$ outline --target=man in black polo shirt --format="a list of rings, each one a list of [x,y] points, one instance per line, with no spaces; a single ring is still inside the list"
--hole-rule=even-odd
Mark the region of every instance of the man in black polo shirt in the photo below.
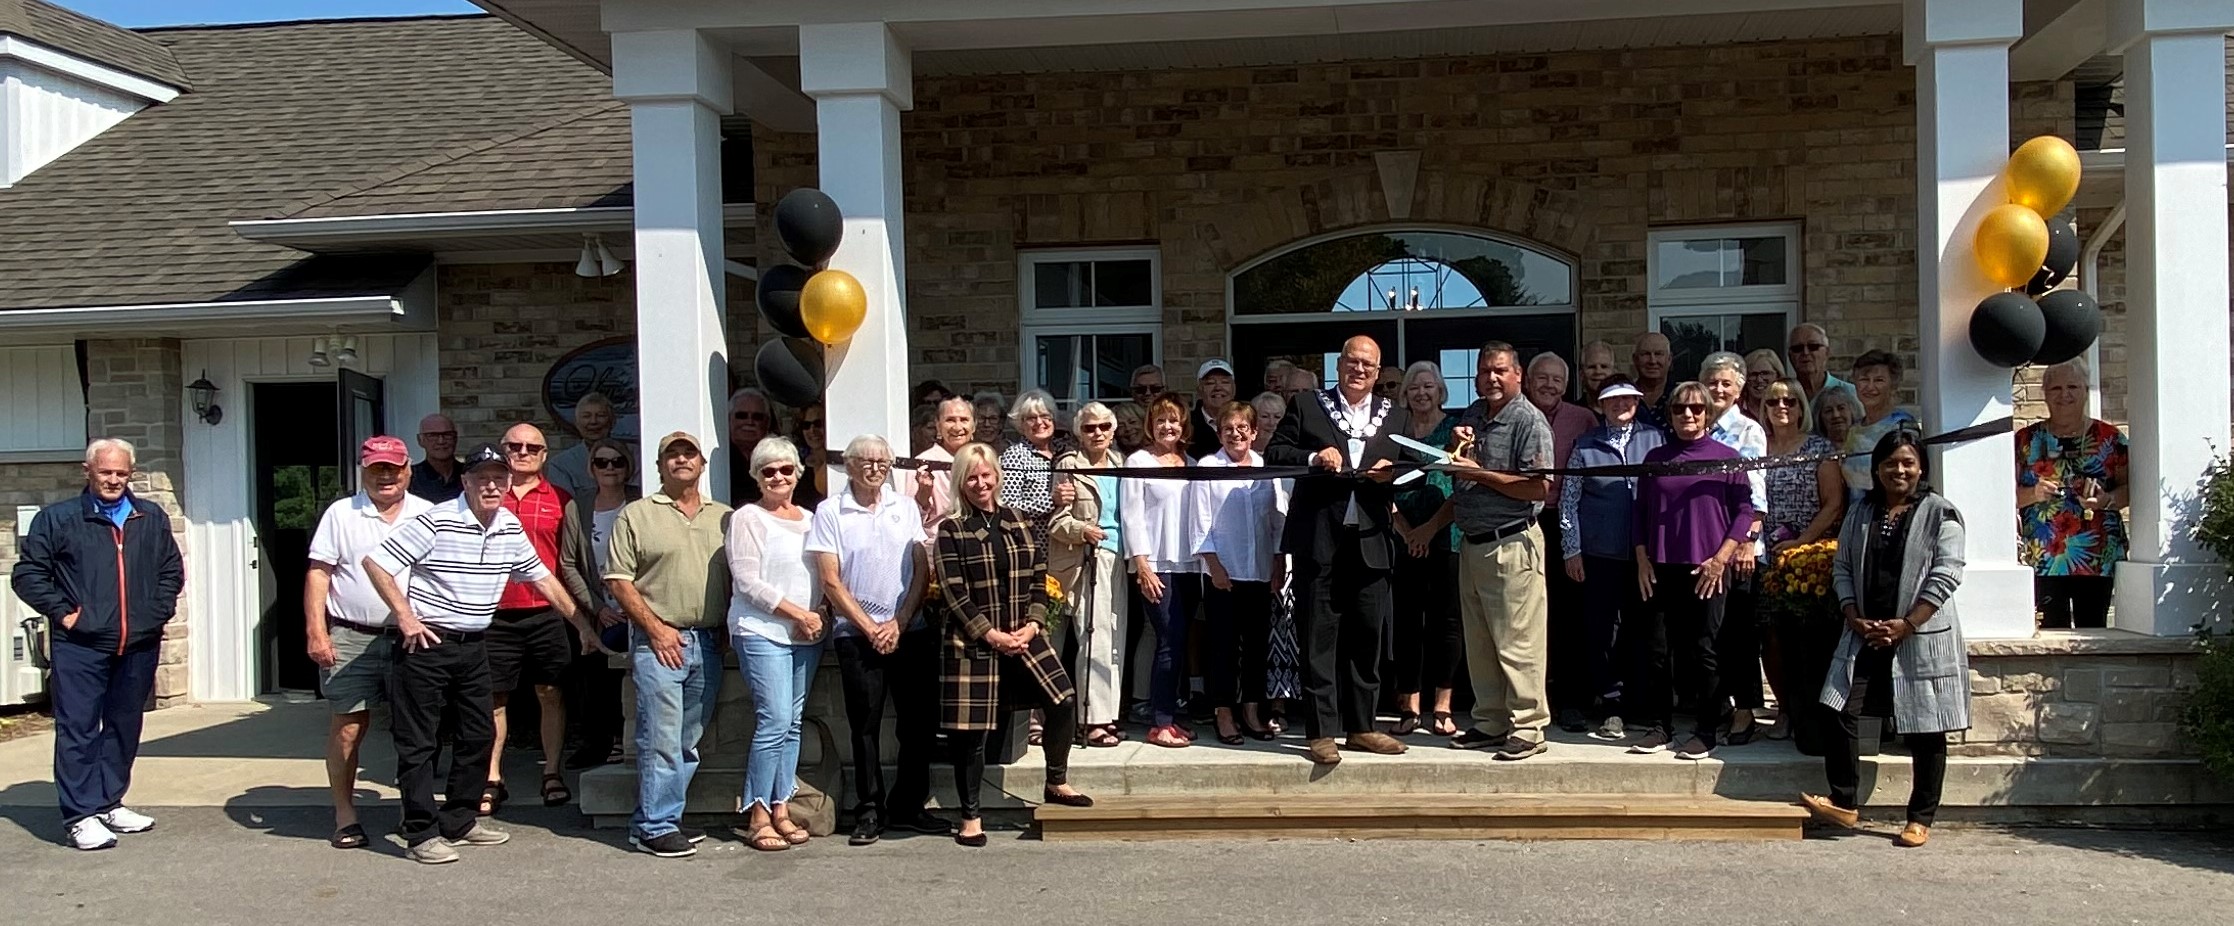
[[[458,497],[462,492],[461,469],[455,455],[458,435],[455,424],[446,416],[438,413],[425,416],[419,424],[417,441],[425,453],[424,459],[410,466],[409,494],[433,503],[447,502]]]

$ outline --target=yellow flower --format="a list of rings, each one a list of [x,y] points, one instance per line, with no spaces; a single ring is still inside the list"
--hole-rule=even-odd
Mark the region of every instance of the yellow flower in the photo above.
[[[1055,576],[1049,575],[1045,578],[1044,585],[1046,595],[1051,599],[1059,601],[1063,597],[1060,583]]]

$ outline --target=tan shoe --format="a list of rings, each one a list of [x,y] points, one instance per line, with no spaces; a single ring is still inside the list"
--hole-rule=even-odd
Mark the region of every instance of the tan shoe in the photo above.
[[[1307,745],[1309,758],[1314,764],[1322,766],[1332,766],[1340,764],[1341,760],[1334,738],[1329,737],[1310,739]]]
[[[1803,793],[1800,798],[1800,803],[1818,820],[1848,829],[1855,828],[1858,824],[1858,810],[1839,808],[1826,797]]]
[[[1923,847],[1929,840],[1929,828],[1922,824],[1909,822],[1894,839],[1895,845],[1906,848]]]
[[[1401,755],[1409,749],[1406,745],[1391,735],[1376,731],[1351,732],[1346,736],[1345,748],[1385,755]]]

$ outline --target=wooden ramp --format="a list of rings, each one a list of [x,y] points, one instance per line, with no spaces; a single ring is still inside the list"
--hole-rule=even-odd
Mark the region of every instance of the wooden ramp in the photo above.
[[[1098,796],[1094,808],[1074,808],[1043,803],[1034,813],[1044,840],[1292,837],[1317,838],[1579,839],[1696,840],[1798,840],[1807,812],[1794,804],[1679,795],[1491,794],[1307,795],[1200,795]]]

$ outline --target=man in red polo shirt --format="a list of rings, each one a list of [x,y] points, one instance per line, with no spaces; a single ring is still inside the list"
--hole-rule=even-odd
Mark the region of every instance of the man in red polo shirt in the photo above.
[[[540,711],[542,773],[540,795],[546,807],[567,803],[572,796],[561,776],[566,719],[560,682],[573,657],[578,639],[585,652],[597,645],[598,633],[577,617],[574,640],[570,640],[564,619],[536,586],[515,582],[506,587],[485,638],[491,683],[495,740],[481,805],[481,815],[492,814],[507,796],[500,765],[508,731],[506,706],[510,695],[523,681],[533,684]],[[542,476],[549,449],[544,434],[532,424],[520,423],[506,431],[501,442],[511,473],[511,485],[501,504],[518,518],[541,562],[555,573],[558,569],[561,526],[570,495]]]

